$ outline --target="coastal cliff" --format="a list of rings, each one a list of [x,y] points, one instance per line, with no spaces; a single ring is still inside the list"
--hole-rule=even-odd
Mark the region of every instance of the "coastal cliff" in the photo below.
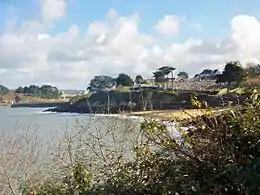
[[[209,106],[214,108],[220,106],[224,103],[230,102],[234,105],[242,102],[250,96],[246,95],[242,95],[238,96],[235,94],[218,95],[213,92],[205,91],[172,91],[167,91],[147,90],[139,91],[123,92],[115,90],[113,91],[102,91],[94,93],[88,97],[78,98],[75,102],[71,101],[70,103],[57,106],[56,108],[52,108],[45,111],[58,112],[85,113],[92,113],[113,114],[132,111],[135,112],[140,111],[163,110],[176,110],[181,108],[186,109],[193,109],[196,108],[192,105],[191,100],[192,97],[196,96],[199,101],[204,102]]]

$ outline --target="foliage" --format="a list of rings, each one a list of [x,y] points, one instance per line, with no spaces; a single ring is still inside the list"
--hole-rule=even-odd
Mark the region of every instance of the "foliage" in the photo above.
[[[145,84],[148,85],[152,83],[148,80],[144,80],[143,79],[142,84]]]
[[[117,86],[133,86],[134,84],[134,82],[131,77],[123,73],[121,73],[121,75],[120,73],[116,79],[115,79]]]
[[[169,74],[176,69],[170,66],[163,66],[158,69],[160,71],[165,75],[168,75]]]
[[[0,85],[0,95],[4,95],[8,93],[9,91],[10,90],[6,87],[2,85]]]
[[[155,82],[159,83],[164,82],[168,81],[167,80],[165,77],[164,73],[160,71],[157,71],[153,73],[153,77],[155,78]]]
[[[50,99],[55,99],[60,97],[61,96],[61,92],[55,87],[50,85],[42,85],[41,87],[33,85],[28,86],[30,87],[24,86],[26,87],[20,87],[14,92],[18,93],[22,93],[31,95],[35,97],[38,97]]]
[[[137,75],[135,78],[135,83],[138,84],[142,84],[144,80],[142,76],[141,75]]]
[[[167,88],[168,80],[168,76],[171,72],[172,87],[173,89],[173,71],[176,69],[170,66],[163,66],[161,67],[157,70],[157,71],[152,74],[154,74],[155,82],[160,83],[165,83],[165,88]]]
[[[216,92],[217,95],[224,95],[230,93],[234,93],[239,95],[246,94],[250,93],[251,91],[252,90],[247,90],[244,88],[239,87],[231,90],[226,89],[228,88],[224,88]]]
[[[253,65],[251,65],[245,69],[245,70],[250,78],[252,78],[259,77],[260,75],[260,64],[255,65],[254,63]]]
[[[180,121],[178,126],[174,125],[170,126],[164,122],[160,121],[145,119],[141,124],[141,130],[137,135],[136,141],[132,150],[133,158],[125,158],[122,153],[117,150],[112,152],[110,148],[106,148],[100,137],[92,144],[99,149],[93,153],[98,156],[99,162],[92,158],[90,162],[86,160],[73,164],[72,169],[67,172],[67,180],[61,179],[54,182],[49,182],[42,191],[50,192],[46,194],[69,194],[70,190],[78,190],[80,195],[89,194],[178,194],[182,195],[197,194],[208,194],[212,195],[227,194],[258,194],[260,186],[260,98],[255,93],[248,104],[235,108],[220,115],[215,115],[208,107],[204,112],[203,116]],[[82,143],[92,143],[87,138],[75,137],[75,139],[81,139]],[[203,105],[194,98],[192,100],[194,105],[200,107]],[[118,143],[117,136],[113,138],[113,143]],[[106,138],[112,131],[104,132]],[[76,154],[83,149],[81,145]],[[105,158],[107,152],[111,151],[107,158]],[[174,133],[175,129],[179,131],[179,134]]]
[[[84,95],[78,95],[71,97],[69,101],[70,103],[74,103],[83,99],[85,99],[89,98],[92,94],[93,93],[88,93]]]
[[[189,77],[188,73],[184,71],[182,71],[178,73],[177,76],[182,79],[188,79]]]
[[[215,117],[210,111],[205,115],[187,122],[182,122],[183,125],[188,126],[187,130],[181,130],[181,136],[177,139],[173,139],[165,124],[147,120],[142,125],[143,135],[145,138],[142,143],[135,148],[135,160],[118,168],[118,172],[105,182],[103,188],[107,194],[179,194],[258,194],[260,187],[260,132],[259,99],[258,101],[242,109],[238,109]]]
[[[71,173],[61,180],[52,181],[52,182],[48,181],[39,186],[36,186],[33,190],[36,195],[69,195],[78,193],[81,194],[89,190],[90,187],[91,175],[87,169],[84,163],[77,162],[72,168]],[[25,186],[23,192],[25,194],[30,194],[31,189],[30,188]]]
[[[96,76],[91,80],[89,85],[88,90],[93,91],[97,91],[102,90],[109,89],[113,88],[116,84],[115,80],[112,77],[104,75],[100,75],[102,76]]]
[[[242,82],[246,80],[247,74],[246,76],[246,72],[242,67],[239,61],[231,62],[233,61],[226,63],[224,70],[222,74],[217,76],[217,78],[216,82],[219,83],[228,83],[228,84],[230,88],[231,83],[236,83],[238,85]]]

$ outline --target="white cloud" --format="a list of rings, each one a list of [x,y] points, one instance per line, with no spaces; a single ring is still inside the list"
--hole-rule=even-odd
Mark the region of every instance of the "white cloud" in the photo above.
[[[67,1],[68,0],[41,0],[42,14],[42,18],[43,16],[44,21],[48,21],[55,20],[59,19],[65,16],[66,15]]]
[[[86,32],[82,32],[77,25],[72,25],[67,32],[55,34],[48,34],[45,25],[37,21],[27,21],[18,29],[13,28],[3,32],[0,36],[0,66],[1,82],[11,87],[16,87],[20,85],[36,84],[39,85],[47,83],[54,84],[60,88],[85,88],[90,80],[95,75],[105,74],[115,76],[119,73],[123,72],[133,76],[140,73],[146,77],[151,77],[153,71],[162,65],[168,64],[174,66],[179,71],[187,71],[191,74],[199,72],[205,68],[222,68],[227,60],[232,60],[251,61],[257,58],[260,54],[260,22],[255,18],[250,16],[242,15],[237,16],[232,19],[230,28],[231,32],[229,36],[225,37],[221,40],[199,40],[189,39],[181,43],[169,43],[169,45],[161,45],[154,36],[140,32],[139,27],[139,18],[137,14],[123,17],[118,16],[112,20],[107,21],[105,16],[104,21],[93,21],[88,27]],[[177,32],[172,29],[171,32]]]
[[[106,17],[109,19],[116,19],[118,16],[118,14],[116,10],[114,9],[110,9],[107,13]]]
[[[255,57],[259,57],[260,53],[260,24],[258,20],[255,17],[246,15],[238,15],[232,19],[231,26],[232,33],[231,38],[236,45],[236,48],[239,52],[239,58]]]
[[[155,27],[160,33],[167,35],[175,34],[179,32],[180,24],[180,18],[178,16],[174,15],[165,15],[165,17],[161,20],[159,20]]]

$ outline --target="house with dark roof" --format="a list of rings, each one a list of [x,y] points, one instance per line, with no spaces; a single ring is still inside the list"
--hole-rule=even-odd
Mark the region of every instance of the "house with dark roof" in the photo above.
[[[194,78],[196,79],[203,80],[213,80],[217,77],[216,76],[221,74],[221,72],[217,69],[213,70],[209,69],[207,69],[203,70],[200,74],[196,74]]]

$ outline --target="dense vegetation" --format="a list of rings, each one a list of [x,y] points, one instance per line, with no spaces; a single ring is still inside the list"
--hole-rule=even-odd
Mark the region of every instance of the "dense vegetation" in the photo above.
[[[227,83],[228,85],[228,90],[229,88],[230,90],[232,82],[233,84],[234,82],[237,88],[243,81],[245,81],[248,75],[245,69],[243,69],[240,63],[241,62],[235,61],[237,62],[228,62],[225,67],[223,72],[221,73],[223,74],[217,75],[216,83]]]
[[[135,78],[135,83],[138,84],[142,84],[144,81],[143,77],[141,76],[143,75],[137,75]]]
[[[181,79],[188,79],[189,77],[188,73],[184,71],[182,71],[178,73],[177,76]]]
[[[141,109],[145,110],[149,107],[162,106],[162,97],[166,97],[168,102],[188,100],[191,92],[195,97],[189,101],[195,107],[202,108],[203,116],[182,120],[172,119],[174,123],[170,125],[164,121],[145,119],[137,130],[125,121],[120,120],[120,125],[125,125],[128,129],[123,131],[110,118],[111,126],[99,128],[95,128],[95,131],[88,131],[88,127],[93,127],[93,122],[84,126],[80,125],[65,135],[54,148],[41,158],[37,149],[41,146],[36,144],[38,139],[38,135],[21,135],[19,139],[2,136],[0,143],[3,148],[9,148],[0,152],[0,189],[5,194],[65,195],[110,194],[128,194],[132,195],[145,194],[157,195],[175,194],[184,195],[203,194],[207,195],[232,194],[258,194],[260,190],[260,99],[255,91],[246,103],[238,101],[237,105],[220,115],[215,114],[208,105],[209,94],[194,91],[185,93],[169,90],[139,90],[129,92],[115,91],[106,91],[115,87],[131,87],[134,83],[132,78],[125,74],[119,74],[117,78],[103,75],[94,77],[89,84],[89,91],[97,92],[83,98],[76,97],[75,101],[68,105],[75,105],[82,109],[91,101],[98,104],[104,103],[109,111],[111,105],[125,103],[127,107],[131,101],[141,105]],[[259,76],[258,66],[242,68],[239,62],[228,62],[223,72],[216,75],[217,70],[203,70],[203,74],[216,79],[217,83],[226,84],[232,93],[235,93],[231,89],[240,85],[249,78],[258,80]],[[39,97],[52,98],[60,93],[56,88],[49,86],[36,87],[32,86],[17,89],[16,93],[24,93]],[[164,84],[167,89],[170,73],[173,81],[173,67],[163,66],[154,72],[155,84]],[[139,84],[146,83],[140,74],[135,77],[135,83]],[[180,72],[179,77],[188,78],[184,72]],[[207,105],[197,100],[208,101]],[[99,117],[97,122],[101,122]]]
[[[227,63],[222,73],[216,69],[215,70],[205,69],[193,79],[188,79],[188,74],[182,71],[178,73],[178,80],[174,81],[173,74],[175,68],[168,66],[164,66],[157,69],[154,73],[154,80],[144,80],[141,75],[136,75],[135,82],[137,85],[133,86],[134,82],[130,76],[122,73],[115,79],[109,76],[95,76],[91,81],[88,89],[93,93],[89,93],[87,97],[85,96],[74,98],[73,99],[71,104],[48,110],[48,111],[61,112],[92,113],[115,113],[134,111],[159,110],[185,108],[188,109],[195,108],[191,105],[190,98],[193,94],[197,94],[200,101],[204,101],[213,108],[217,107],[230,105],[235,105],[239,103],[243,103],[250,95],[252,87],[259,88],[260,86],[260,78],[257,71],[253,74],[252,68],[258,70],[256,65],[249,68],[242,68],[241,64],[237,61],[233,62],[227,62]],[[170,73],[172,78],[170,80],[169,78]]]
[[[115,78],[114,80],[112,77],[104,75],[99,75],[101,76],[96,76],[91,80],[89,85],[88,88],[89,91],[95,91],[107,89],[110,89],[116,86]]]
[[[8,93],[9,91],[10,90],[6,87],[2,85],[0,85],[0,95],[4,95]]]
[[[158,86],[163,85],[165,89],[169,89],[169,80],[171,84],[170,90],[174,88],[173,84],[175,79],[173,73],[175,70],[175,68],[168,66],[162,66],[153,72],[153,82],[151,83],[143,78],[142,75],[137,75],[134,80],[128,75],[123,73],[119,74],[117,78],[113,78],[109,76],[103,75],[99,76],[95,76],[90,82],[88,89],[92,91],[108,90],[117,87],[130,87],[136,84],[152,84]],[[231,61],[226,63],[223,71],[221,72],[217,69],[213,70],[209,69],[204,69],[200,74],[196,74],[193,79],[206,80],[215,80],[217,84],[226,84],[226,87],[229,89],[235,88],[248,81],[248,79],[254,79],[253,82],[256,82],[260,75],[260,65],[256,65],[254,64],[247,67],[243,68],[239,61]],[[186,81],[189,77],[188,73],[184,71],[180,71],[176,76],[181,81]]]
[[[26,87],[18,87],[20,88],[16,89],[16,93],[22,93],[36,97],[44,98],[49,99],[55,99],[60,97],[61,95],[61,93],[57,88],[50,85],[42,85],[41,87],[33,85],[28,86],[30,87],[24,86]]]
[[[134,82],[131,77],[123,73],[122,73],[120,74],[119,74],[117,78],[116,77],[115,81],[118,87],[119,86],[124,86],[129,87],[134,85]]]
[[[33,191],[37,195],[46,194],[72,194],[76,192],[82,195],[86,194],[152,194],[156,195],[165,194],[181,194],[185,195],[194,194],[216,195],[223,194],[258,194],[260,189],[260,100],[255,93],[246,105],[235,108],[220,115],[216,115],[212,113],[210,108],[206,109],[203,116],[183,121],[179,121],[179,135],[174,134],[172,130],[167,127],[164,122],[149,120],[145,120],[141,125],[141,129],[132,143],[132,158],[127,158],[126,153],[117,147],[122,142],[118,141],[118,137],[113,138],[114,142],[112,147],[108,147],[102,140],[103,136],[110,136],[108,135],[116,129],[111,129],[103,134],[92,135],[90,139],[70,135],[69,147],[74,146],[75,153],[68,152],[70,164],[65,164],[60,167],[63,175],[58,177],[53,176],[32,185],[32,182],[25,185],[24,194],[28,194]],[[90,152],[92,151],[91,159],[90,161],[84,151],[85,145],[88,146],[92,145]],[[63,151],[55,157],[57,161],[67,152]],[[193,98],[193,103],[198,106],[202,104]],[[74,145],[72,139],[77,140],[80,138],[82,140]]]
[[[260,65],[258,64],[259,65],[251,64],[247,67],[245,68],[247,69],[245,69],[248,74],[248,76],[252,78],[259,77],[260,75]]]

